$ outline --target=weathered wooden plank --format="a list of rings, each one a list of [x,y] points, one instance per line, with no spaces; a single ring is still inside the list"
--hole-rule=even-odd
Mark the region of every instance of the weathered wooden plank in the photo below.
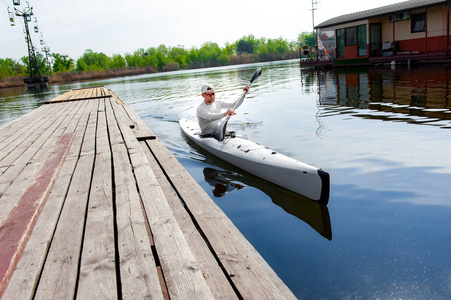
[[[79,269],[78,267],[83,239],[83,234],[88,200],[92,177],[92,170],[94,162],[95,150],[95,135],[97,119],[97,113],[98,101],[93,99],[94,105],[91,111],[84,138],[79,160],[76,168],[73,177],[60,218],[49,250],[47,259],[35,295],[35,299],[64,299],[73,298],[76,293],[76,288]]]
[[[18,124],[1,133],[2,139],[0,142],[0,161],[8,155],[18,147],[21,143],[34,136],[35,138],[37,132],[45,130],[49,120],[48,116],[54,115],[56,108],[49,106],[47,110],[41,110],[42,114],[38,116],[34,115],[29,119],[23,120],[23,124]]]
[[[59,117],[34,143],[13,163],[16,163],[5,171],[0,178],[0,200],[2,204],[2,208],[0,211],[0,225],[3,222],[22,196],[33,179],[36,178],[36,174],[45,158],[47,157],[49,152],[63,133],[67,124],[69,124],[73,116],[71,113],[79,107],[73,105],[72,110],[69,110],[59,116]]]
[[[24,247],[27,242],[35,223],[53,185],[65,158],[74,137],[74,133],[67,133],[62,135],[46,159],[35,175],[31,183],[19,199],[17,204],[3,221],[0,226],[0,296],[2,295],[21,256]]]
[[[84,89],[80,91],[76,98],[81,98],[88,99],[93,97],[93,89],[91,88],[87,88],[89,89]]]
[[[123,105],[125,103],[111,90],[106,90],[104,87],[104,92],[102,92],[109,96],[114,98],[113,99],[117,102],[116,103],[119,105]]]
[[[12,126],[23,125],[21,124],[27,121],[25,120],[31,120],[35,117],[41,115],[41,111],[48,109],[44,106],[40,106],[35,109],[11,121],[7,123],[0,125],[0,133],[2,136],[4,132],[9,128],[14,127]]]
[[[68,92],[65,98],[65,100],[72,100],[78,92],[78,90],[72,90]]]
[[[56,109],[53,107],[41,106],[25,115],[16,119],[13,121],[4,125],[0,130],[0,136],[2,136],[2,140],[0,142],[0,149],[2,149],[11,142],[11,139],[17,138],[20,134],[24,133],[28,133],[33,126],[44,120],[48,114],[50,114]]]
[[[82,109],[81,108],[67,128],[66,132],[71,132],[75,133],[75,137],[68,155],[60,171],[59,175],[49,196],[33,229],[28,242],[25,247],[7,288],[1,299],[7,300],[24,299],[32,299],[44,264],[49,246],[59,218],[59,216],[65,201],[67,192],[71,183],[73,173],[78,161],[78,156],[80,152],[82,143],[84,137],[83,133],[87,123],[93,102],[84,101]]]
[[[102,99],[99,104],[97,125],[96,142],[96,155],[88,207],[83,246],[81,257],[79,279],[77,297],[84,299],[97,299],[102,297],[114,299],[119,298],[116,277],[114,221],[113,206],[112,170],[111,155],[105,113],[104,100]]]
[[[228,274],[232,274],[230,277],[243,298],[248,299],[280,298],[282,294],[286,299],[295,299],[295,297],[258,253],[245,238],[222,211],[207,195],[161,142],[157,139],[145,141],[156,157],[177,191],[182,198],[187,208],[196,219],[205,236]]]
[[[192,253],[155,177],[140,145],[117,106],[113,101],[113,108],[130,156],[140,193],[146,212],[147,217],[154,239],[156,249],[158,253],[169,294],[171,299],[212,299],[213,296]]]
[[[197,229],[191,218],[178,197],[167,178],[160,167],[144,141],[139,142],[145,151],[147,158],[173,212],[182,230],[192,252],[198,262],[204,276],[213,294],[215,299],[238,299],[237,295],[228,281],[228,279],[220,267],[211,251],[203,238]]]
[[[112,91],[107,90],[103,85],[100,89],[101,89],[101,95],[107,97],[111,97]]]
[[[136,187],[136,183],[130,163],[127,150],[112,111],[111,104],[107,102],[106,106],[109,132],[113,154],[114,174],[118,233],[117,233],[122,294],[123,299],[163,299],[155,261],[152,253],[151,244],[153,244],[147,232],[146,224],[141,205],[141,200]]]
[[[97,98],[110,97],[111,95],[108,90],[104,87],[94,87],[92,88],[85,88],[76,90],[72,90],[64,94],[57,97],[46,102],[46,104],[53,103],[73,101],[82,100],[94,99]]]
[[[139,141],[144,140],[150,139],[154,139],[157,137],[139,117],[134,110],[132,110],[130,106],[126,105],[121,105],[121,107],[125,110],[126,114],[130,120],[130,123],[133,124],[133,131],[135,135]]]
[[[61,120],[61,116],[65,115],[74,108],[66,105],[59,108],[60,113],[56,114],[56,110],[50,110],[41,117],[29,121],[30,126],[26,126],[28,131],[23,137],[19,137],[17,142],[13,142],[14,149],[6,148],[2,149],[1,154],[0,160],[0,164],[10,166],[17,158],[17,157],[21,156],[23,151],[37,139],[44,132],[48,131],[49,127],[54,124],[55,120]],[[12,130],[21,131],[17,128],[13,128]],[[13,135],[12,138],[17,137],[16,135]],[[11,141],[11,138],[6,141]]]

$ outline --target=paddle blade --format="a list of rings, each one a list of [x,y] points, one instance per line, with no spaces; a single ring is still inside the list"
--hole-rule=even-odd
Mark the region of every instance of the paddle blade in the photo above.
[[[251,85],[262,73],[262,72],[261,68],[258,68],[254,74],[250,82]]]
[[[227,118],[220,120],[215,127],[212,134],[213,138],[214,138],[219,141],[223,141],[225,136],[226,128],[227,123],[230,118],[230,114]]]

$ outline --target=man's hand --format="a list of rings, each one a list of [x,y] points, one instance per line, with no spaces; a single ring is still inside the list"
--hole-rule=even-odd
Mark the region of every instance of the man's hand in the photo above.
[[[236,115],[235,111],[232,109],[228,109],[226,113],[225,112],[224,117],[228,116],[229,115]]]

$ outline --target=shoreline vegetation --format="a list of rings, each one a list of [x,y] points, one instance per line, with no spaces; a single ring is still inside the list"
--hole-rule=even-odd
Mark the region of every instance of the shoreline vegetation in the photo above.
[[[193,47],[187,50],[183,46],[169,47],[162,45],[145,49],[141,48],[132,53],[120,54],[114,54],[110,57],[103,53],[95,52],[89,49],[76,61],[66,55],[56,53],[52,53],[50,62],[40,53],[36,54],[39,69],[41,74],[49,77],[49,84],[58,84],[143,74],[233,65],[294,59],[300,58],[299,47],[316,43],[316,33],[302,32],[296,41],[289,42],[281,37],[277,39],[256,38],[252,35],[245,36],[232,44],[226,43],[224,48],[219,47],[216,43],[206,42],[199,48]],[[25,86],[23,80],[29,74],[28,65],[28,57],[21,57],[21,63],[9,58],[0,59],[0,88],[18,87]]]

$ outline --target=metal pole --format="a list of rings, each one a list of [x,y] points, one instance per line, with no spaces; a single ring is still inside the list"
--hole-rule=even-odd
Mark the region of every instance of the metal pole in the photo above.
[[[314,30],[314,0],[312,0],[312,30]]]

